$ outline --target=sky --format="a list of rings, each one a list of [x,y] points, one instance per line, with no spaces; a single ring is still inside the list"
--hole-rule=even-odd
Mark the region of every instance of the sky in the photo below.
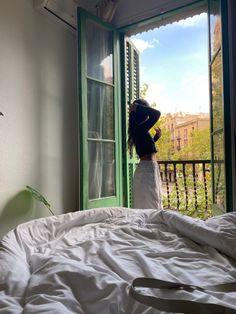
[[[154,101],[157,105],[157,108],[163,113],[172,113],[180,111],[185,112],[209,112],[209,94],[208,71],[208,45],[207,22],[207,15],[203,13],[193,17],[146,32],[131,37],[132,41],[138,49],[140,53],[140,81],[141,87],[145,82],[149,86],[146,98],[151,105]]]

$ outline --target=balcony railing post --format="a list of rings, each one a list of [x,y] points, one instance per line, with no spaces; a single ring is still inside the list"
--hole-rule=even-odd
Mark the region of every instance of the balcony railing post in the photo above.
[[[195,205],[195,209],[198,210],[198,207],[197,194],[196,178],[196,173],[195,164],[194,162],[192,165],[192,171],[193,181],[194,193]]]
[[[187,186],[186,173],[186,165],[187,164],[183,163],[183,177],[184,183],[185,199],[185,203],[186,201],[185,208],[187,212],[188,209],[188,190]]]
[[[169,164],[165,163],[165,175],[166,181],[165,179],[166,183],[166,189],[167,193],[168,207],[169,207],[171,206],[170,201],[170,194],[169,187],[168,172],[168,165]]]
[[[179,190],[177,178],[176,164],[174,164],[174,175],[175,187],[176,191],[177,205],[177,209],[179,210],[180,203]]]

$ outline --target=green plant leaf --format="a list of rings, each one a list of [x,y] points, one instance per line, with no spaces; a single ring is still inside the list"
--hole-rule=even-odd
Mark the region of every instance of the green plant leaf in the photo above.
[[[53,215],[54,215],[54,214],[50,208],[51,208],[51,205],[50,204],[41,193],[36,190],[28,185],[26,185],[27,190],[30,192],[32,197],[38,201],[43,203],[49,210]]]

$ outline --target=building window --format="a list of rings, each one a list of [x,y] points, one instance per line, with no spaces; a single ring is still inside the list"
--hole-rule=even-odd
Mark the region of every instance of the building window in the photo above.
[[[187,129],[184,129],[184,140],[187,140]]]

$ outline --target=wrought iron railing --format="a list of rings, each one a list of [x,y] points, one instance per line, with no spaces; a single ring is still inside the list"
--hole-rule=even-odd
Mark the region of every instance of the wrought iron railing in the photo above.
[[[202,218],[207,218],[211,216],[212,204],[211,170],[211,160],[182,160],[180,161],[158,161],[159,164],[162,182],[163,200],[164,208],[172,208],[185,214]]]

